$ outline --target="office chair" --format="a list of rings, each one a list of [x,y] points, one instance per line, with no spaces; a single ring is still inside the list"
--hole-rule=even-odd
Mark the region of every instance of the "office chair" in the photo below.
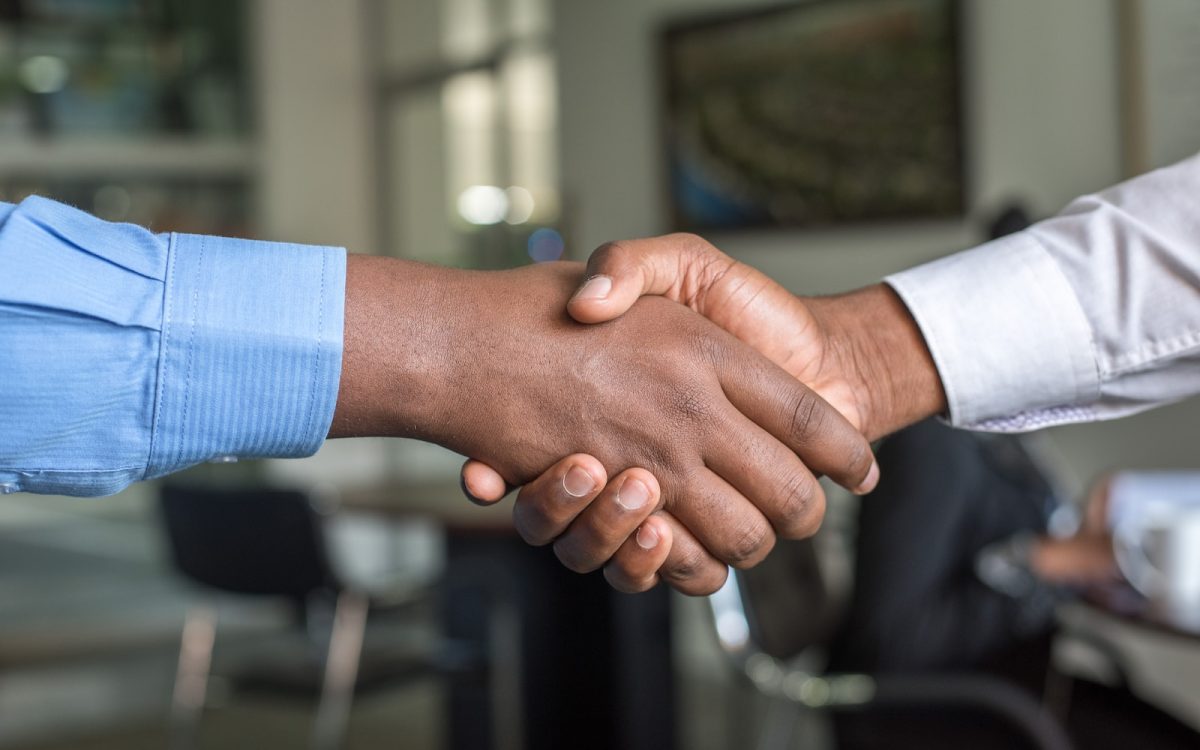
[[[259,489],[237,490],[199,488],[168,485],[161,492],[161,510],[173,563],[184,576],[209,589],[243,595],[281,597],[290,601],[311,634],[318,619],[313,610],[332,600],[334,604],[313,731],[314,746],[320,750],[338,747],[344,738],[359,671],[370,599],[366,593],[348,586],[334,572],[322,527],[324,513],[306,492]],[[193,746],[205,700],[217,625],[216,609],[202,604],[188,611],[183,629],[172,706],[172,746],[185,748]],[[427,671],[422,665],[407,664],[407,677]]]
[[[796,708],[830,712],[857,713],[867,717],[876,710],[936,709],[985,713],[1007,726],[1030,747],[1039,750],[1068,750],[1072,747],[1062,727],[1029,694],[1000,679],[984,674],[907,674],[820,673],[793,666],[798,657],[825,642],[837,622],[829,615],[828,598],[820,580],[815,551],[810,541],[781,542],[769,558],[751,572],[731,570],[725,586],[709,598],[719,645],[737,672],[773,703],[758,746],[763,750],[789,748]]]
[[[956,543],[966,550],[992,533],[1006,534],[1025,523],[1035,524],[1049,509],[1047,485],[1038,466],[1011,442],[989,441],[930,421],[910,428],[883,445],[878,454],[887,485],[863,502],[884,503],[874,515],[859,555],[891,549],[858,574],[853,605],[843,610],[828,590],[813,542],[782,542],[767,560],[751,571],[732,571],[724,588],[710,598],[719,643],[735,667],[757,690],[773,700],[761,747],[785,747],[798,707],[843,714],[919,716],[924,711],[943,710],[957,716],[986,717],[1040,750],[1056,750],[1071,747],[1061,726],[1027,691],[988,673],[939,670],[933,657],[937,649],[956,648],[944,663],[972,663],[962,645],[929,641],[929,636],[912,641],[912,630],[892,633],[893,626],[912,616],[915,593],[895,585],[908,579],[940,586],[939,578],[905,579],[894,567],[908,554],[922,556],[920,548],[888,547],[891,534],[919,541],[923,532],[925,512],[937,512],[947,523],[938,527],[943,537],[922,544],[947,544],[946,568],[932,562],[922,568],[924,574],[959,575]],[[848,635],[866,652],[848,661],[847,670],[824,673],[795,667],[801,657],[844,645]],[[990,618],[1001,613],[994,609],[942,623],[942,630],[966,625],[995,642],[1004,634]],[[983,508],[1000,509],[1003,523],[986,526]],[[885,662],[872,655],[874,647],[896,642]],[[925,663],[928,667],[913,671],[902,665]],[[985,598],[970,598],[970,606],[982,606]],[[1017,504],[1023,505],[1025,520],[1018,520]],[[962,516],[945,515],[956,507]]]

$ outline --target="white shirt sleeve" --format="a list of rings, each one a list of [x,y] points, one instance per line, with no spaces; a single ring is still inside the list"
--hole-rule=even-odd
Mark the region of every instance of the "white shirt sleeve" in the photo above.
[[[1200,393],[1200,159],[1198,155],[1173,166],[1155,171],[1099,193],[1074,200],[1063,212],[1024,231],[895,275],[884,280],[902,297],[922,331],[945,387],[952,425],[990,431],[1025,431],[1058,424],[1116,418]]]

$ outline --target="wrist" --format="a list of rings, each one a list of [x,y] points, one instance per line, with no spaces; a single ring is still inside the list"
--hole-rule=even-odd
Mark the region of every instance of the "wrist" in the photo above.
[[[342,379],[330,437],[373,436],[415,438],[488,462],[513,485],[550,465],[547,445],[554,441],[542,431],[532,436],[527,427],[546,412],[547,383],[530,373],[581,357],[576,339],[583,329],[568,318],[564,310],[571,290],[578,285],[582,267],[572,263],[546,264],[496,273],[445,268],[394,259],[355,255],[348,264]],[[594,346],[602,346],[602,329],[587,336]],[[555,372],[568,376],[571,369],[559,367]],[[517,459],[512,446],[523,443]]]
[[[355,437],[370,436],[433,439],[432,428],[443,423],[444,393],[454,316],[442,314],[445,303],[456,298],[466,272],[407,261],[371,256],[351,255],[347,264],[344,342],[342,373],[330,437]]]
[[[946,411],[946,396],[934,362],[918,325],[898,295],[884,283],[836,296],[810,299],[808,303],[827,340],[831,358],[857,396],[863,431],[869,439],[874,440],[928,417]]]

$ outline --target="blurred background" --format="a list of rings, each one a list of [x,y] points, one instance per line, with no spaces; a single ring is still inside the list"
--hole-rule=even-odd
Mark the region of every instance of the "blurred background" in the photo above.
[[[1200,150],[1200,4],[1187,0],[838,0],[765,4],[759,0],[207,0],[0,0],[0,200],[43,194],[111,219],[175,230],[322,244],[459,266],[494,268],[586,255],[602,241],[688,228],[803,294],[845,291],[1055,213],[1071,199]],[[743,591],[712,603],[659,591],[631,597],[608,592],[601,578],[561,572],[550,551],[525,549],[508,528],[508,503],[486,510],[467,504],[457,489],[458,455],[405,441],[332,441],[313,459],[202,466],[165,487],[150,483],[101,501],[9,495],[0,506],[0,748],[282,747],[494,747],[876,747],[840,729],[844,706],[869,705],[886,658],[851,663],[847,622],[889,644],[942,642],[949,632],[903,619],[861,622],[866,528],[858,503],[831,490],[831,517],[815,543],[792,551],[783,577],[742,580]],[[1054,634],[1030,705],[1060,709],[1079,675],[1124,691],[1149,720],[1200,728],[1200,640],[1183,629],[1153,626],[1052,588],[1052,613],[979,646],[989,659],[1032,632]],[[1000,530],[961,554],[949,576],[969,576],[986,545],[1026,532],[1072,534],[1087,487],[1107,470],[1196,468],[1200,402],[1193,401],[1115,423],[1061,428],[1015,445],[1042,506],[1027,527]],[[984,441],[927,451],[935,479],[980,456],[1011,480],[1010,446]],[[896,730],[938,734],[943,697],[934,692]],[[976,654],[911,664],[917,673],[990,673]],[[270,508],[251,529],[236,502]],[[997,603],[961,604],[964,624]],[[937,745],[892,733],[889,747]],[[230,524],[248,524],[242,539],[220,536]]]

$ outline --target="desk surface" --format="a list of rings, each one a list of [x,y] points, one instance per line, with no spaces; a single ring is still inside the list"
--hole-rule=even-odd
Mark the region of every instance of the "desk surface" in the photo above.
[[[432,518],[450,527],[485,530],[508,531],[512,529],[512,498],[507,498],[491,506],[479,506],[466,499],[457,482],[449,481],[428,482],[398,482],[348,488],[339,492],[338,507],[346,511],[370,513],[395,517],[411,517],[416,516]]]
[[[1200,611],[1187,618],[1174,615],[1159,603],[1151,601],[1126,584],[1116,584],[1111,586],[1089,591],[1083,598],[1084,603],[1090,608],[1121,621],[1135,626],[1180,637],[1200,640]]]

